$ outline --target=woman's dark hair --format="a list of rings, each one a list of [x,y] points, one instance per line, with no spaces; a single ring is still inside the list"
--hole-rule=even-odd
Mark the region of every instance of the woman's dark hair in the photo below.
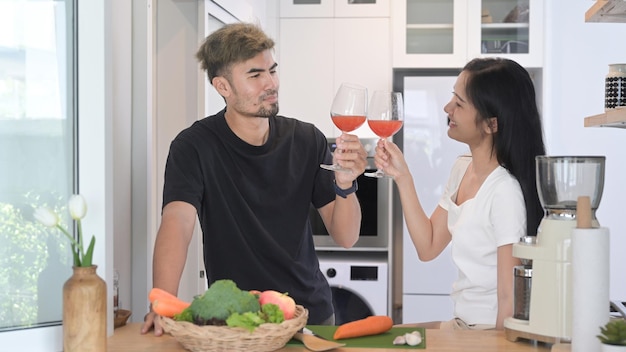
[[[478,111],[478,124],[493,117],[497,118],[497,132],[493,134],[493,149],[500,165],[508,170],[520,183],[525,202],[527,217],[527,235],[536,235],[539,224],[544,214],[538,195],[536,183],[536,156],[545,154],[541,119],[537,107],[534,85],[528,71],[514,61],[501,58],[481,58],[470,61],[463,69],[468,75],[466,86],[466,93],[470,101]]]

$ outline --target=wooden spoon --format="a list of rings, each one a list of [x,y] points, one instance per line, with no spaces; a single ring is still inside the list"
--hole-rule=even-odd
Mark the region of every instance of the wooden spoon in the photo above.
[[[305,334],[298,332],[292,337],[297,340],[301,341],[307,349],[318,352],[331,350],[340,347],[345,346],[345,343],[339,343],[321,338],[310,334]]]

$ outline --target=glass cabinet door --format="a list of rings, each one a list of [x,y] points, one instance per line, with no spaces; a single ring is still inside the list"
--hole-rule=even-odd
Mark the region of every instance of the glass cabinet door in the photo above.
[[[543,67],[543,16],[545,4],[543,0],[401,0],[392,2],[393,46],[393,67],[418,67],[441,68],[463,67],[468,61],[476,57],[493,56],[502,56],[515,60],[526,67]]]
[[[454,10],[453,0],[410,0],[406,2],[407,9],[406,16],[406,54],[452,54],[454,50],[453,40],[455,27],[453,18]]]
[[[392,12],[394,31],[394,67],[434,66],[445,67],[456,67],[463,64],[466,54],[467,43],[466,30],[467,25],[466,0],[405,0],[405,1],[392,1]]]
[[[529,54],[529,17],[530,11],[529,4],[529,0],[483,0],[481,10],[481,53],[486,54],[494,53],[499,54],[505,53],[506,54]]]
[[[541,67],[543,63],[543,7],[545,6],[541,0],[474,0],[470,6],[468,14],[468,56],[472,58],[478,56],[498,56],[510,58],[527,67]]]

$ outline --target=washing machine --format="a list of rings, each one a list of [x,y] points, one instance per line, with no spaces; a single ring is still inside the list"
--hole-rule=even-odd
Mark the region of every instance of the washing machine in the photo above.
[[[334,254],[319,255],[320,269],[330,284],[333,297],[333,304],[335,312],[335,324],[340,325],[344,323],[365,318],[372,315],[388,315],[388,304],[389,300],[388,289],[388,266],[386,258],[372,257],[364,255],[354,256],[339,252]]]

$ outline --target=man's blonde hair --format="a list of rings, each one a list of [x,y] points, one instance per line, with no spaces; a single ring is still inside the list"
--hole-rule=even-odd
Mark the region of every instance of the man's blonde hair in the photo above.
[[[223,76],[229,78],[230,67],[234,64],[248,60],[260,53],[266,50],[273,49],[275,44],[273,40],[269,37],[256,25],[248,23],[236,23],[232,24],[228,24],[209,35],[201,45],[196,55],[197,58],[201,64],[201,68],[206,72],[209,80],[212,84],[212,79],[217,76]]]

